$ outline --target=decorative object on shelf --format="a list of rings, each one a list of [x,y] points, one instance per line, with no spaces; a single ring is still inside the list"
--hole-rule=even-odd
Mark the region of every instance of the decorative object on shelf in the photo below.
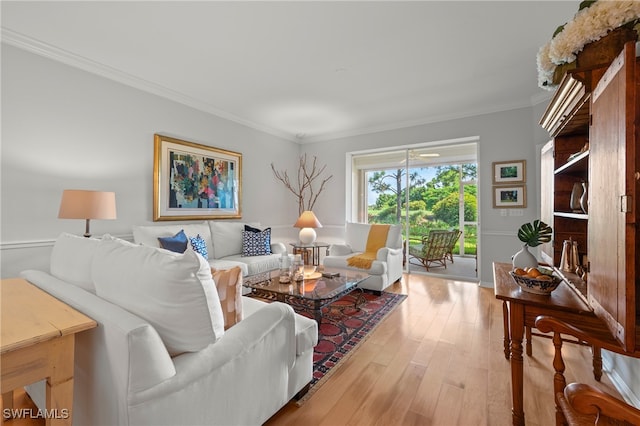
[[[522,250],[515,254],[512,259],[512,264],[514,268],[533,268],[538,266],[538,262],[534,255],[528,251],[528,247],[535,247],[543,243],[549,242],[551,240],[552,228],[545,223],[539,220],[536,220],[532,223],[526,223],[521,226],[518,231],[518,237],[520,241],[524,243]]]
[[[581,150],[572,154],[568,157],[567,161],[571,161],[571,160],[588,151],[589,149],[589,144],[587,141],[581,149]]]
[[[570,208],[573,213],[583,213],[580,201],[584,192],[583,182],[575,182],[573,185],[570,198]]]
[[[301,229],[299,233],[299,239],[301,243],[306,244],[313,244],[316,239],[316,233],[314,229],[323,227],[312,211],[304,211],[293,226]]]
[[[539,87],[550,90],[555,89],[562,77],[563,73],[556,73],[557,67],[572,68],[571,64],[580,67],[587,67],[600,64],[609,64],[622,49],[625,42],[637,39],[637,26],[640,19],[640,2],[634,0],[612,1],[598,0],[600,1],[582,1],[573,19],[556,29],[551,40],[540,48],[537,55],[538,81]]]
[[[524,183],[526,180],[526,160],[512,160],[510,161],[492,162],[493,174],[493,184],[505,184]]]
[[[116,219],[116,204],[114,192],[108,192],[85,190],[64,190],[62,196],[58,217],[64,219],[85,219],[85,230],[84,237],[90,237],[90,219],[112,220]]]
[[[569,240],[564,240],[563,245],[562,254],[560,264],[560,268],[562,271],[574,273],[576,269],[579,264],[579,255],[577,241],[575,241],[570,238]]]
[[[588,183],[586,182],[582,182],[582,195],[580,199],[580,205],[582,210],[586,215],[588,212]]]
[[[299,209],[299,215],[302,215],[304,211],[311,211],[320,195],[324,189],[326,184],[333,176],[333,174],[323,179],[320,183],[319,187],[314,188],[314,184],[320,177],[326,169],[326,165],[321,167],[317,167],[317,157],[313,156],[313,161],[310,166],[307,163],[307,154],[299,157],[299,164],[297,174],[297,183],[295,187],[286,171],[276,171],[274,164],[270,164],[275,177],[283,183],[288,190],[294,194],[298,201]]]
[[[241,196],[242,154],[155,134],[154,139],[153,221],[204,219],[241,218]]]

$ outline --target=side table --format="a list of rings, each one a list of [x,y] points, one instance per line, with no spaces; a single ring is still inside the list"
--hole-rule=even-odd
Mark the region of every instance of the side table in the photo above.
[[[0,281],[1,313],[0,367],[1,373],[1,391],[4,409],[13,409],[13,390],[43,379],[47,381],[45,425],[72,425],[74,357],[75,333],[96,327],[96,322],[23,279],[13,278]]]
[[[325,247],[327,256],[329,253],[329,248],[330,244],[322,242],[315,242],[311,244],[305,244],[298,242],[292,243],[289,244],[293,247],[293,254],[301,254],[303,258],[305,265],[311,264],[316,266],[320,264],[320,249]],[[309,258],[309,254],[311,254],[311,258]]]

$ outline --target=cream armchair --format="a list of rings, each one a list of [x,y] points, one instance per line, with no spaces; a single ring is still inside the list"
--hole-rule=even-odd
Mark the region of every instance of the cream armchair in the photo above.
[[[391,225],[387,238],[385,246],[379,249],[370,269],[359,269],[348,265],[347,259],[365,251],[370,228],[370,224],[346,222],[345,227],[344,244],[334,244],[329,247],[329,255],[324,258],[323,265],[327,267],[333,267],[361,271],[371,276],[362,282],[359,287],[380,292],[390,285],[402,278],[403,251],[402,246],[402,229],[400,225]]]

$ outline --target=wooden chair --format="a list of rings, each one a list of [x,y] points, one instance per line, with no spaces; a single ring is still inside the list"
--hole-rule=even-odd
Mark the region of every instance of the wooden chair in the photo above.
[[[422,236],[422,244],[409,245],[409,254],[420,261],[421,266],[424,266],[428,272],[432,263],[436,263],[446,268],[446,261],[452,249],[460,235],[460,230],[447,231],[441,230],[432,230],[427,236]],[[408,260],[411,262],[411,258]]]
[[[603,425],[636,425],[640,424],[640,410],[639,410],[616,398],[589,385],[580,383],[573,383],[566,386],[563,392],[556,395],[557,402],[561,409],[567,423],[570,426]]]
[[[558,319],[548,316],[538,316],[535,322],[537,329],[544,333],[553,333],[554,353],[553,365],[555,370],[554,379],[554,388],[556,407],[556,426],[613,425],[640,425],[640,410],[592,386],[581,383],[574,383],[567,385],[564,374],[565,368],[565,363],[562,356],[563,334],[572,336],[591,345],[621,353],[615,339],[603,325],[597,326],[586,324],[584,330]],[[629,353],[636,358],[640,357],[638,353]],[[596,380],[600,381],[597,375]]]
[[[458,230],[451,230],[453,231],[450,231],[455,233],[455,235],[452,234],[450,237],[449,245],[446,258],[448,258],[452,263],[454,262],[453,257],[453,250],[456,244],[462,233],[462,231]],[[461,248],[460,251],[461,254],[464,253],[464,248]]]

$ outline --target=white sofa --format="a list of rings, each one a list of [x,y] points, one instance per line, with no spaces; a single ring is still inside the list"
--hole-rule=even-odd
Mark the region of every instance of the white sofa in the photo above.
[[[199,235],[204,239],[208,250],[208,261],[211,266],[217,269],[229,269],[235,266],[240,266],[243,272],[243,276],[252,275],[278,268],[280,258],[283,252],[287,252],[286,246],[281,243],[271,243],[271,250],[273,254],[260,256],[242,256],[242,234],[245,224],[260,229],[260,223],[247,223],[235,221],[207,221],[199,223],[160,225],[133,226],[134,243],[160,248],[158,237],[170,237],[183,230],[188,237]]]
[[[345,225],[344,244],[334,244],[329,247],[329,255],[323,258],[323,266],[330,267],[343,268],[367,272],[371,276],[360,283],[359,287],[379,292],[402,278],[402,261],[403,257],[402,248],[402,230],[401,225],[391,225],[389,230],[385,247],[378,250],[376,259],[369,270],[364,270],[347,265],[347,259],[365,251],[370,228],[370,224],[347,222]]]
[[[242,296],[243,319],[225,331],[220,327],[221,309],[207,262],[192,251],[179,254],[120,241],[109,241],[62,236],[56,241],[51,260],[51,272],[28,270],[20,274],[25,279],[95,320],[99,326],[76,335],[75,358],[73,423],[81,425],[258,425],[263,423],[302,390],[312,380],[313,348],[317,343],[317,323],[294,312],[290,306],[276,302],[269,304]],[[26,389],[40,408],[44,408],[45,383],[40,381]],[[172,342],[169,350],[168,333],[178,331],[178,341],[197,332],[202,337],[202,330],[208,342]],[[160,308],[149,321],[134,312],[137,305],[153,306],[156,302]],[[209,308],[209,313],[194,319],[194,313],[204,306]],[[193,350],[176,349],[176,345],[195,344]],[[193,291],[201,291],[201,297],[194,297]],[[113,301],[121,300],[126,309]]]

